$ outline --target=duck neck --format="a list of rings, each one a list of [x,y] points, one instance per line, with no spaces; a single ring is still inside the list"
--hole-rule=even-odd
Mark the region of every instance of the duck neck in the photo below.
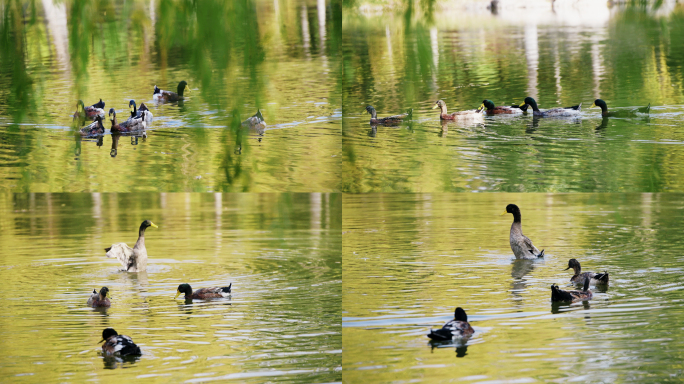
[[[377,119],[377,113],[375,109],[371,109],[371,118],[373,119]]]
[[[116,126],[117,124],[116,114],[114,114],[112,120],[112,127]]]
[[[540,111],[536,103],[537,102],[533,102],[529,105],[532,107],[533,111],[538,112]]]
[[[447,108],[445,104],[441,104],[443,105],[440,105],[441,114],[443,115],[447,115]]]
[[[134,248],[138,249],[146,247],[145,246],[145,238],[144,238],[146,227],[142,223],[139,230],[139,237],[134,247]]]
[[[577,265],[573,266],[573,268],[575,276],[577,276],[581,274],[581,267],[578,263]]]

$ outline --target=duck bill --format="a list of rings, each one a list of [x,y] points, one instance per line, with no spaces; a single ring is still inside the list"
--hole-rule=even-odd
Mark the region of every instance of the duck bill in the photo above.
[[[596,108],[597,107],[595,103],[591,103],[593,104],[589,107],[592,108]]]
[[[105,340],[106,339],[102,339],[102,340],[98,342],[98,344],[104,342]]]
[[[175,299],[182,293],[179,291],[178,290],[174,298]]]
[[[436,104],[431,108],[434,109],[435,109],[439,107],[439,106],[440,105]]]
[[[504,211],[501,215],[505,215],[509,212]]]
[[[569,268],[564,269],[564,271],[567,270],[571,269],[571,267],[567,267]]]
[[[481,110],[485,109],[485,105],[483,104],[481,104],[481,105],[478,110],[478,111]]]
[[[156,224],[152,223],[151,222],[151,226],[155,228],[159,228],[158,227]]]
[[[522,107],[527,104],[524,102],[522,102],[519,106],[520,107]]]

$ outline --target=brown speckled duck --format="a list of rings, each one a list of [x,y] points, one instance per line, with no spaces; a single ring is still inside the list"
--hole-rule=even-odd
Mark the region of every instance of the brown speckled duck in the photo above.
[[[583,291],[566,291],[562,290],[553,283],[551,287],[552,293],[551,300],[554,302],[568,302],[587,301],[593,299],[593,293],[589,290],[590,278],[586,277],[584,282]]]
[[[573,268],[574,272],[574,276],[571,277],[571,282],[575,284],[583,284],[586,278],[590,278],[590,283],[596,285],[605,285],[609,283],[609,276],[608,272],[601,273],[587,272],[581,272],[581,266],[578,260],[574,259],[569,259],[568,268],[564,269],[566,270]]]
[[[215,287],[199,289],[193,292],[191,287],[188,283],[183,283],[178,286],[176,295],[175,295],[174,299],[178,297],[181,293],[185,294],[185,300],[197,299],[204,300],[202,299],[222,298],[226,298],[231,296],[231,292],[232,282],[226,287]]]
[[[99,293],[95,290],[93,290],[93,293],[87,302],[87,305],[94,308],[101,307],[110,307],[111,305],[109,291],[108,287],[102,287]]]

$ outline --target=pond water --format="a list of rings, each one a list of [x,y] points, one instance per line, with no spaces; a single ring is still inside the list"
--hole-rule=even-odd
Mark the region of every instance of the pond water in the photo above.
[[[23,192],[132,191],[244,192],[297,191],[306,192],[335,191],[340,189],[341,159],[340,133],[341,103],[339,44],[341,29],[341,10],[338,2],[309,0],[296,2],[270,1],[148,1],[106,2],[45,0],[9,2],[4,8],[0,26],[0,66],[0,189]],[[80,98],[89,106],[100,99],[117,111],[119,119],[127,114],[130,99],[147,105],[155,117],[146,138],[114,137],[109,133],[110,121],[106,116],[104,137],[89,139],[74,138],[71,119]],[[181,79],[187,81],[190,91],[183,102],[162,104],[152,100],[154,86],[175,92]],[[256,113],[260,109],[267,124],[265,133],[241,129],[237,123]]]
[[[343,356],[344,382],[670,382],[682,374],[681,362],[684,336],[683,281],[684,243],[680,232],[684,221],[684,194],[496,194],[377,194],[344,196],[343,245]],[[584,271],[608,271],[612,281],[607,289],[594,291],[594,300],[567,305],[552,305],[550,286],[554,283],[569,290],[571,271],[564,271],[570,258],[579,259]],[[456,306],[464,308],[476,332],[465,346],[429,344],[426,334],[452,318]],[[501,215],[509,202],[521,206],[523,231],[547,256],[540,261],[515,260],[508,242],[512,215]]]
[[[404,13],[345,12],[343,18],[343,192],[434,192],[503,191],[507,192],[684,191],[684,77],[684,6],[658,2],[662,7],[638,6],[606,8],[606,3],[599,2],[561,10],[526,8],[501,9],[496,15],[484,9],[443,9],[436,5],[432,13],[409,7]],[[431,107],[442,98],[451,112],[478,108],[486,98],[498,105],[520,104],[527,95],[535,98],[541,109],[582,104],[582,113],[575,119],[534,119],[530,116],[492,116],[476,124],[440,123],[439,112]],[[650,117],[601,119],[600,109],[589,109],[596,97],[606,101],[610,111],[652,105]],[[371,127],[364,106],[373,105],[381,118],[413,108],[413,120],[396,127]]]
[[[0,277],[4,282],[0,336],[3,345],[0,359],[3,381],[25,383],[104,381],[128,382],[144,378],[151,382],[204,382],[233,379],[243,382],[332,382],[341,380],[341,196],[337,194],[138,194],[0,194]],[[149,256],[148,272],[132,273],[120,272],[117,260],[105,258],[104,248],[122,240],[130,245],[136,241],[138,228],[143,219],[150,219],[160,227],[146,230],[146,245]],[[106,326],[132,337],[144,353],[137,361],[119,362],[102,358],[99,341]],[[186,282],[194,289],[232,284],[232,299],[186,302],[181,298],[173,300],[179,284]],[[90,292],[103,286],[109,287],[113,306],[102,310],[85,306]]]

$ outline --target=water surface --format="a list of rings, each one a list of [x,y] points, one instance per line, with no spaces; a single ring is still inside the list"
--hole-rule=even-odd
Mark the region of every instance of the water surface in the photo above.
[[[684,103],[684,7],[664,2],[660,8],[635,6],[606,8],[605,3],[553,11],[533,7],[501,9],[497,14],[475,8],[446,10],[436,6],[433,12],[408,7],[403,13],[359,13],[355,8],[343,14],[343,113],[343,192],[433,192],[505,191],[509,192],[682,191]],[[477,124],[440,123],[439,112],[430,108],[442,98],[451,112],[477,108],[487,98],[499,105],[520,104],[527,95],[535,98],[542,109],[582,104],[583,112],[577,119],[534,119],[530,117],[489,117]],[[601,119],[599,109],[589,109],[596,97],[607,101],[609,109],[628,109],[652,104],[650,117]],[[373,104],[381,117],[414,109],[414,120],[398,127],[371,127],[364,108]]]
[[[680,194],[388,194],[344,195],[343,246],[343,356],[344,382],[538,382],[624,382],[668,382],[681,373],[683,319],[682,302],[684,242],[680,234],[684,219],[684,197]],[[577,258],[585,271],[609,271],[612,280],[607,290],[595,290],[594,300],[570,305],[551,305],[550,286],[554,283],[569,290],[571,271],[564,271],[570,258]],[[425,334],[452,318],[455,307],[463,306],[476,333],[465,345],[431,345]],[[523,231],[547,255],[542,261],[515,260],[509,245],[510,214],[500,215],[511,202],[521,207]]]
[[[132,1],[121,3],[49,0],[41,2],[17,1],[6,4],[0,26],[3,37],[0,47],[0,138],[0,183],[5,190],[24,192],[137,191],[244,192],[296,191],[311,192],[340,190],[340,105],[339,68],[340,4],[323,0],[294,2],[276,1]],[[147,105],[155,117],[146,138],[114,137],[109,134],[110,121],[106,119],[107,134],[99,139],[73,138],[71,125],[78,98],[90,106],[101,98],[118,112],[119,122],[128,112],[129,99]],[[181,103],[156,104],[152,97],[154,86],[175,92],[180,81],[188,81],[190,92]],[[239,122],[254,114],[260,109],[268,125],[263,133],[240,128]]]
[[[2,296],[0,372],[6,381],[31,383],[35,382],[132,381],[145,378],[154,382],[204,382],[233,379],[243,382],[332,382],[341,380],[341,198],[334,194],[139,194],[32,194],[0,195],[0,276],[6,288]],[[118,261],[106,258],[104,248],[121,240],[133,246],[141,220],[150,218],[159,228],[149,228],[145,234],[149,259],[147,272],[132,273],[120,272]],[[99,341],[106,326],[132,337],[144,353],[138,360],[124,362],[102,357]],[[188,282],[194,289],[232,284],[232,299],[186,302],[181,298],[173,300],[178,284]],[[90,291],[108,286],[113,301],[110,309],[95,309],[85,306]]]

